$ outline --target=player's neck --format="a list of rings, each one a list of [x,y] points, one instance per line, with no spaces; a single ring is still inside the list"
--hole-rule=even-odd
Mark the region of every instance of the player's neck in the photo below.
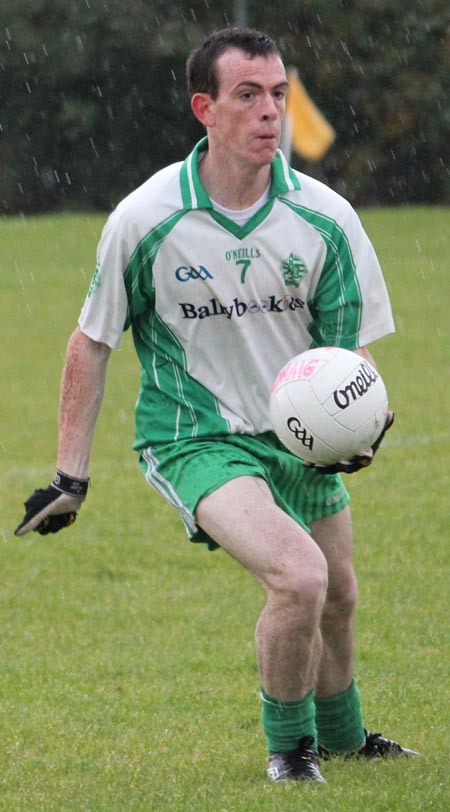
[[[270,181],[271,169],[270,165],[259,167],[248,166],[244,167],[239,163],[228,159],[223,161],[215,158],[208,152],[202,160],[199,167],[200,177],[209,196],[223,207],[235,210],[245,209],[257,201],[264,193]]]

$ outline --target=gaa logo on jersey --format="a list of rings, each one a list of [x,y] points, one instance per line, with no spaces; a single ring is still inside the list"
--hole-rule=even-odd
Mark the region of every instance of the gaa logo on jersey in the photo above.
[[[199,265],[197,268],[193,266],[186,266],[182,265],[177,268],[175,272],[176,279],[181,282],[186,282],[190,280],[203,279],[201,280],[211,279],[213,278],[212,274],[202,265]]]

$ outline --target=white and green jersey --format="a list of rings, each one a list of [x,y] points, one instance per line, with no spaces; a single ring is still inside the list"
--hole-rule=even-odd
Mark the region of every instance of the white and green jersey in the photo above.
[[[269,430],[268,399],[273,380],[281,367],[293,356],[316,345],[335,345],[353,350],[395,330],[384,280],[373,248],[354,210],[343,198],[319,182],[291,169],[280,151],[273,162],[269,201],[242,227],[215,210],[198,176],[199,154],[208,147],[204,138],[186,160],[163,169],[123,200],[109,218],[99,243],[97,268],[79,319],[80,329],[92,339],[117,348],[124,328],[131,327],[142,370],[141,388],[136,409],[136,449],[158,442],[238,432],[256,434]]]

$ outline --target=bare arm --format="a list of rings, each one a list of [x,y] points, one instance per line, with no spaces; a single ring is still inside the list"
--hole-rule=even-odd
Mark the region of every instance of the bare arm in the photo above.
[[[375,361],[369,350],[365,347],[361,347],[355,350],[355,352],[359,355],[365,360],[369,362],[376,370],[377,366]]]
[[[378,371],[377,365],[370,351],[365,347],[360,347],[354,351],[359,355],[365,360],[369,362],[374,369]],[[386,413],[385,431],[391,427],[394,420],[394,412],[389,409]]]
[[[43,535],[56,532],[74,522],[88,489],[88,470],[95,425],[103,397],[107,366],[110,354],[109,346],[91,340],[77,328],[69,340],[62,379],[60,405],[59,445],[56,475],[52,483],[45,489],[36,489],[25,503],[26,514],[14,533],[19,537],[32,530],[36,530]]]
[[[58,469],[71,476],[81,478],[87,478],[95,425],[103,398],[107,366],[111,350],[107,345],[93,341],[77,327],[69,340],[61,386],[58,459],[57,464]]]

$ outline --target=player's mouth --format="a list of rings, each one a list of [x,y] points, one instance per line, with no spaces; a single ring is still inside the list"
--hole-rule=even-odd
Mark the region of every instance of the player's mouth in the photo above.
[[[264,144],[270,145],[277,144],[278,142],[278,134],[272,133],[268,134],[260,134],[255,138],[259,141]]]

